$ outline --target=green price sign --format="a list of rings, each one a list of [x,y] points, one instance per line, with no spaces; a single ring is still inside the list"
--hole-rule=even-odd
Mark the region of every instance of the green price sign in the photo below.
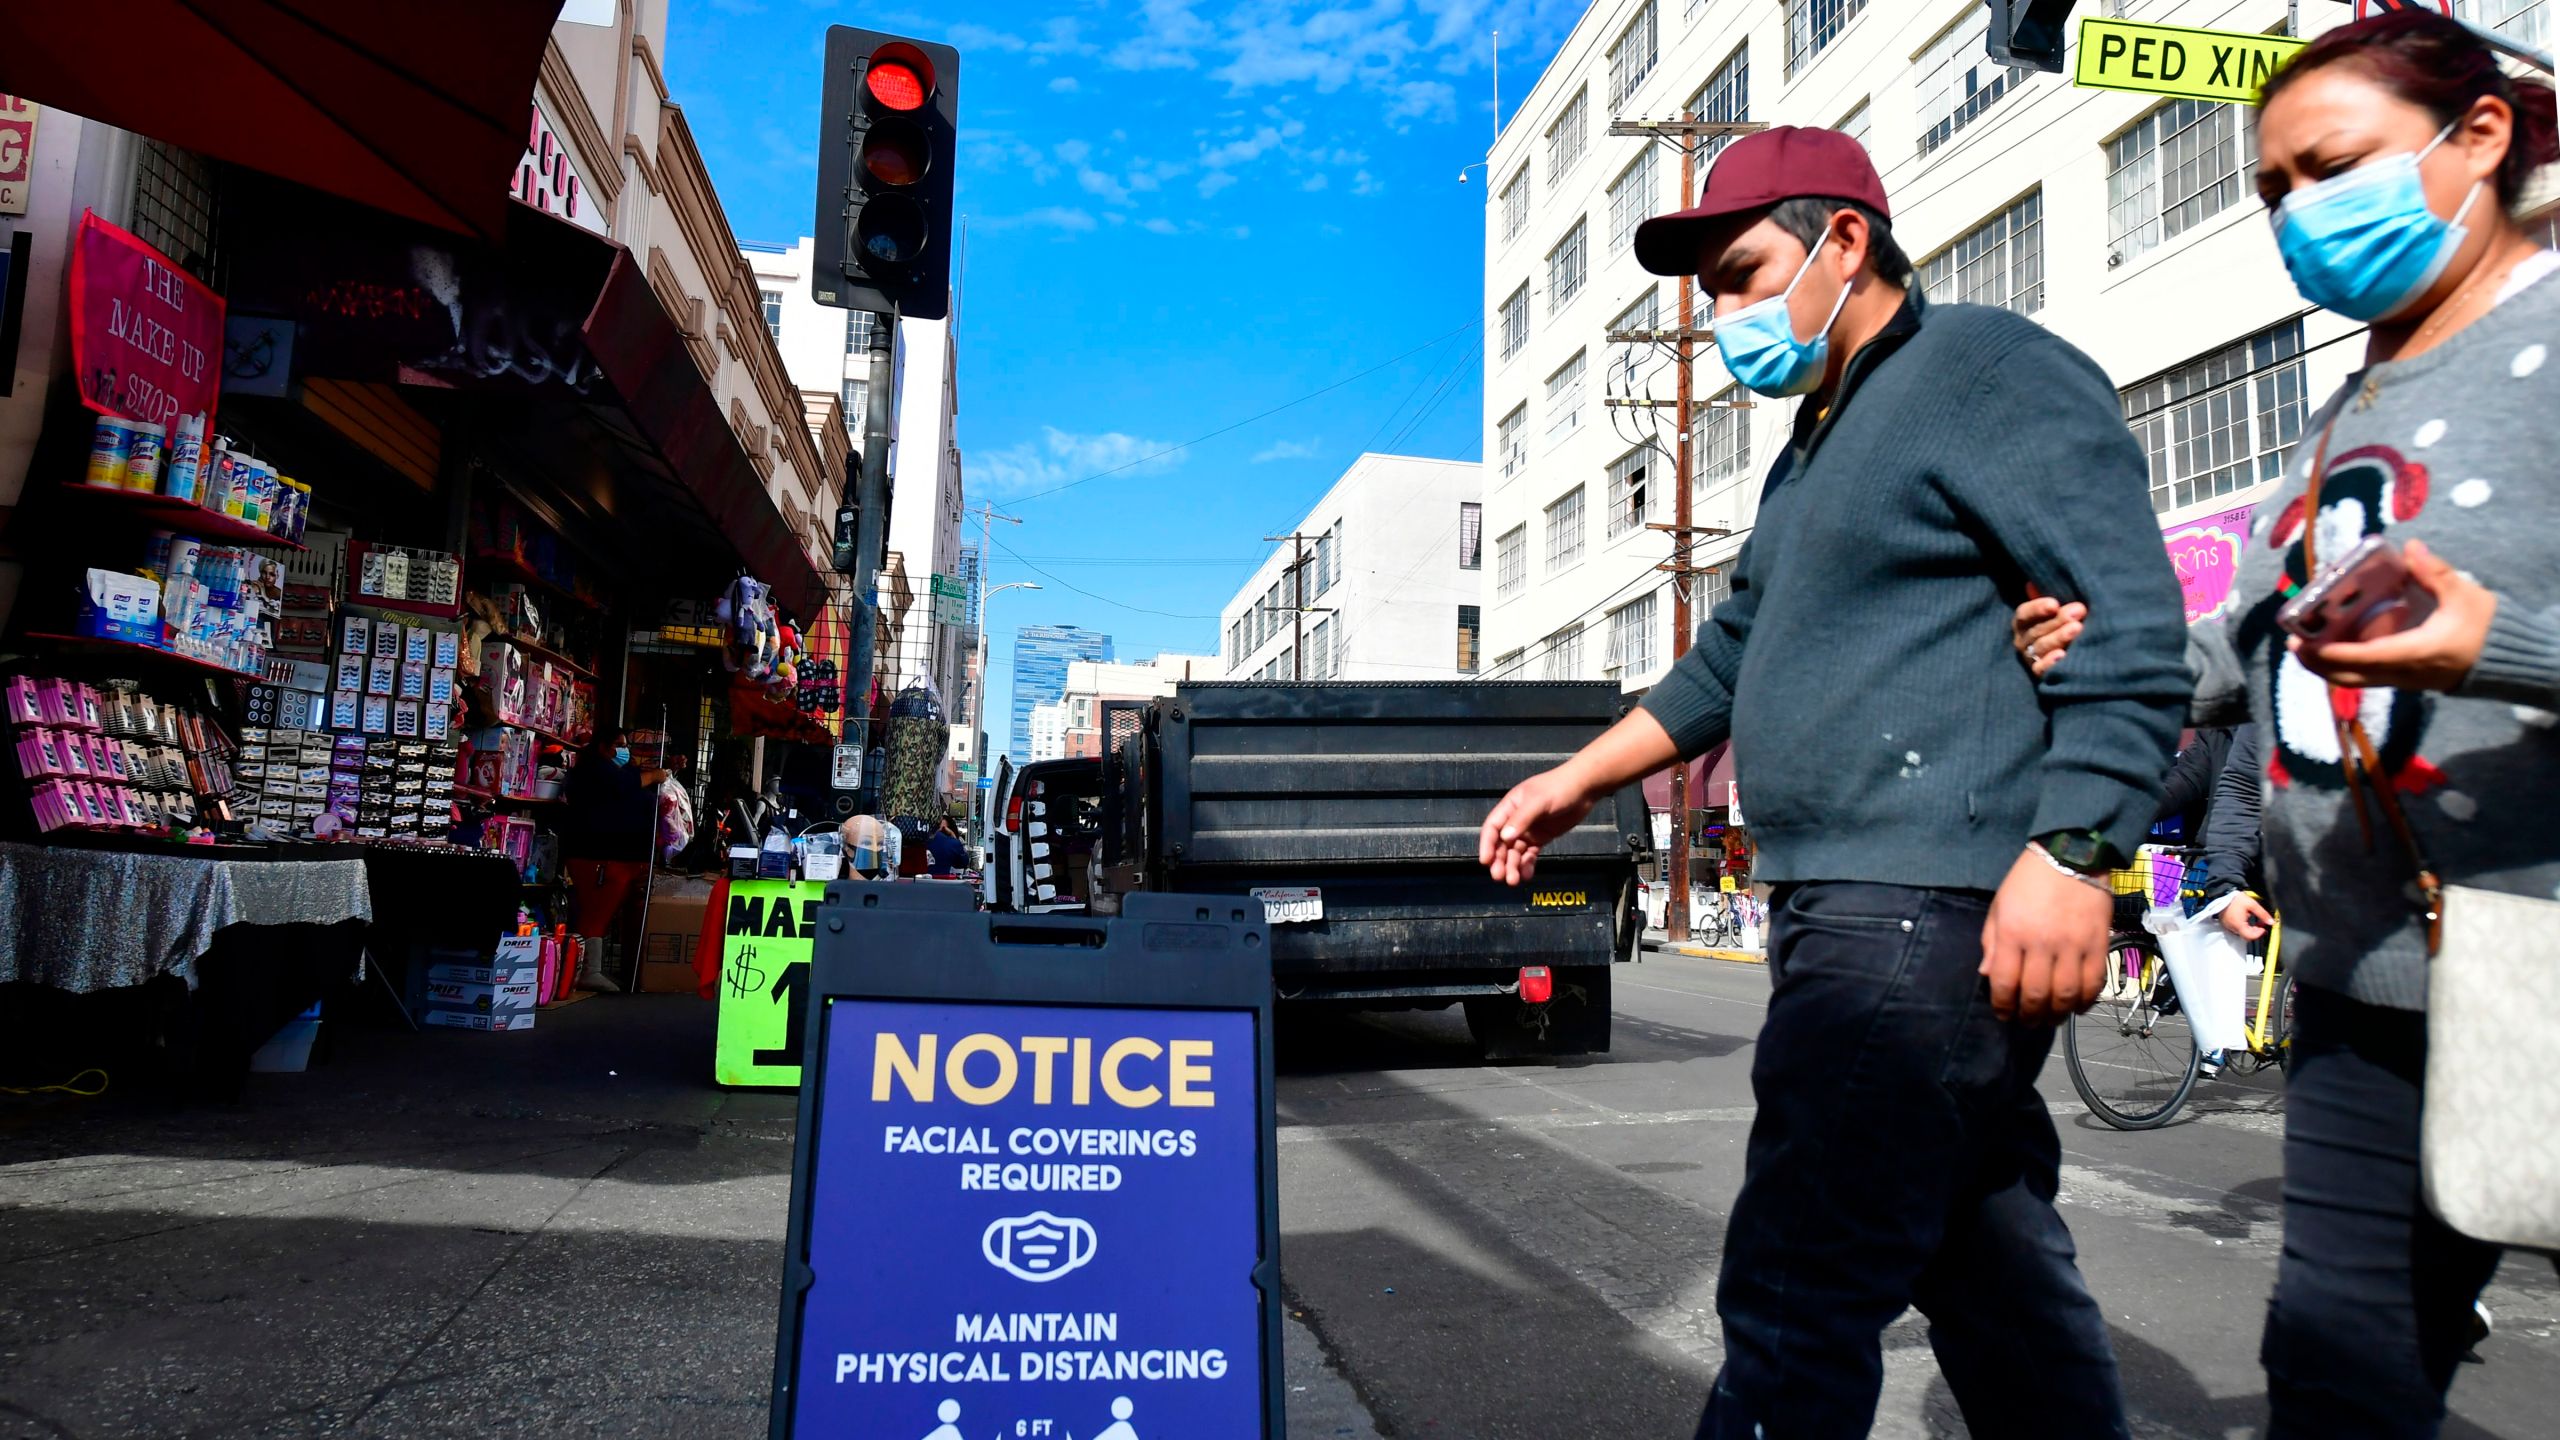
[[[809,1006],[809,967],[817,914],[826,882],[759,880],[730,883],[723,933],[715,1064],[715,1082],[729,1086],[798,1087]]]

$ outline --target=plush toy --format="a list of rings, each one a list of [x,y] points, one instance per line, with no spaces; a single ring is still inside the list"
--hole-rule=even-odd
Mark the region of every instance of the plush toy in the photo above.
[[[465,621],[463,639],[457,659],[459,673],[465,677],[476,677],[481,670],[486,637],[501,630],[502,608],[496,599],[477,592],[466,594],[467,617]]]

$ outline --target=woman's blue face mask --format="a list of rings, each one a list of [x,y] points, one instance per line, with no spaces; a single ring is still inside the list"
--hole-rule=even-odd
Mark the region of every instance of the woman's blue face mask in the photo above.
[[[1784,292],[1715,318],[1713,325],[1716,344],[1727,370],[1735,380],[1756,393],[1774,398],[1803,395],[1817,388],[1826,369],[1829,335],[1854,285],[1845,285],[1829,316],[1811,340],[1797,340],[1787,303],[1831,238],[1827,233],[1814,247]]]
[[[2455,126],[2450,124],[2420,151],[2373,158],[2345,172],[2296,189],[2284,197],[2273,217],[2280,254],[2299,291],[2307,300],[2352,319],[2368,322],[2387,319],[2421,298],[2439,279],[2469,234],[2463,221],[2478,198],[2481,183],[2475,182],[2450,222],[2435,215],[2429,207],[2419,172],[2420,163],[2450,136]]]
[[[614,763],[618,766],[627,766],[631,759],[631,750],[626,746],[617,746],[612,753]]]

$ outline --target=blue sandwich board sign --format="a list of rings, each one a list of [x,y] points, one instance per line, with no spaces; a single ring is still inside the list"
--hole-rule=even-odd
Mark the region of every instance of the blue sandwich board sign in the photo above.
[[[1118,917],[983,915],[950,886],[835,884],[819,914],[770,1435],[856,1440],[1136,1440],[1281,1436],[1277,1214],[1267,933],[1258,901],[1131,894]]]

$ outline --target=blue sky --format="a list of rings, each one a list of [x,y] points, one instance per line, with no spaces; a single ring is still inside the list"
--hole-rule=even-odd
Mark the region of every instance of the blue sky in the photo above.
[[[823,29],[838,22],[943,40],[962,50],[959,207],[969,222],[959,326],[959,428],[970,504],[989,499],[1026,522],[999,528],[991,582],[1033,580],[1045,588],[997,597],[988,727],[1002,749],[1012,628],[1025,623],[1072,623],[1111,633],[1123,659],[1174,649],[1215,653],[1217,613],[1279,534],[1365,449],[1476,459],[1479,455],[1484,175],[1479,168],[1493,123],[1490,31],[1502,30],[1503,97],[1516,105],[1581,10],[1560,0],[1373,0],[1365,5],[997,0],[861,9],[791,0],[673,0],[666,70],[740,238],[785,242],[811,229]],[[1268,418],[1250,417],[1351,380]]]

